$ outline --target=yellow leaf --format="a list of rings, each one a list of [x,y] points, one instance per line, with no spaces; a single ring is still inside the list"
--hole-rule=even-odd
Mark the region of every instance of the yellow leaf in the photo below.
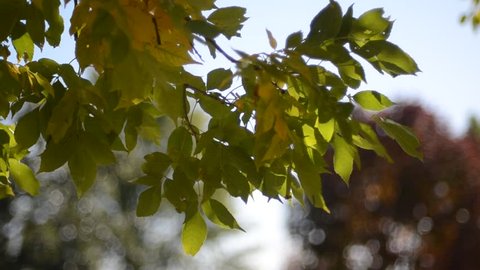
[[[268,37],[270,46],[274,49],[278,48],[277,47],[277,42],[275,38],[274,38],[272,33],[267,28],[266,30]]]

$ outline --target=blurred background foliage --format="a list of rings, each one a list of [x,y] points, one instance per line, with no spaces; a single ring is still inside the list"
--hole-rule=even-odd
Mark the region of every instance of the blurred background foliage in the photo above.
[[[65,169],[60,169],[51,174],[41,176],[41,193],[33,197],[23,194],[11,199],[0,200],[0,269],[133,269],[250,269],[244,257],[254,250],[249,248],[229,250],[218,244],[220,240],[224,242],[228,236],[237,233],[232,230],[222,230],[215,226],[211,226],[208,240],[201,252],[193,257],[184,254],[179,238],[183,220],[168,203],[164,203],[156,215],[146,218],[138,218],[135,214],[138,196],[144,188],[129,182],[141,175],[140,169],[145,153],[149,153],[158,146],[140,141],[135,150],[129,154],[119,155],[117,165],[100,169],[94,188],[81,198],[77,198],[75,189]],[[34,169],[39,166],[34,149],[28,162]],[[161,123],[163,129],[171,128],[166,123]]]
[[[307,216],[302,208],[294,209],[291,214],[290,226],[293,237],[303,243],[304,251],[291,264],[289,269],[452,269],[480,269],[480,199],[480,131],[478,122],[472,118],[469,132],[460,138],[453,138],[446,133],[446,129],[428,112],[417,105],[402,105],[384,112],[386,116],[411,127],[421,141],[424,158],[423,162],[405,155],[394,142],[382,135],[382,140],[395,162],[389,163],[368,151],[361,152],[362,169],[354,173],[348,187],[332,173],[323,175],[324,192],[326,201],[332,211],[330,215],[319,209],[307,207]],[[365,117],[365,113],[357,113],[358,117]]]

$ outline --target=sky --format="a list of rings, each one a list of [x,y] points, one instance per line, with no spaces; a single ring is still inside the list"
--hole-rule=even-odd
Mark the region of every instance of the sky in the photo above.
[[[354,3],[354,15],[358,16],[369,9],[383,7],[386,15],[395,21],[390,40],[410,54],[417,62],[422,71],[415,76],[407,76],[392,78],[386,75],[381,75],[371,68],[365,70],[368,83],[361,86],[359,90],[376,90],[385,94],[395,101],[413,101],[422,104],[433,112],[449,129],[456,136],[460,136],[467,127],[469,116],[474,115],[480,117],[479,94],[479,90],[480,36],[474,32],[469,25],[460,25],[459,18],[469,7],[469,0],[445,0],[439,1],[413,0],[391,1],[368,0],[370,1],[339,1],[344,10]],[[280,48],[289,34],[299,30],[308,32],[310,21],[328,2],[327,0],[283,0],[269,1],[247,0],[242,1],[218,0],[218,6],[240,5],[247,8],[248,19],[242,31],[242,38],[234,38],[224,46],[248,52],[271,52],[265,29],[269,29],[277,40]],[[247,230],[247,234],[238,235],[234,240],[225,241],[231,249],[241,245],[258,245],[267,247],[255,255],[256,269],[267,270],[278,270],[288,258],[291,243],[284,225],[288,216],[288,207],[277,202],[266,203],[266,199],[255,195],[255,203],[250,203],[245,207],[239,207],[238,219],[241,225]],[[66,63],[69,54],[51,50],[47,48],[43,50],[47,55]],[[208,72],[209,66],[230,64],[224,59],[218,59],[214,63],[192,68],[198,73]],[[73,44],[72,39],[64,38],[62,45],[71,48]]]

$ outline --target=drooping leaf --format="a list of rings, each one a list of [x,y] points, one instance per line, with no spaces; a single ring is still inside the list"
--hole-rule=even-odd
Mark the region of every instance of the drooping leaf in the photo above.
[[[26,22],[26,29],[34,43],[39,47],[42,48],[45,40],[45,22],[43,14],[41,10],[34,5],[30,5],[29,7],[28,5],[28,16]]]
[[[361,148],[375,151],[376,154],[386,159],[390,162],[394,162],[390,156],[387,151],[378,138],[376,133],[370,125],[363,123],[359,123],[359,127],[360,131],[358,135],[353,135],[352,138],[354,144]]]
[[[320,173],[310,160],[310,159],[307,155],[303,155],[294,151],[292,156],[295,167],[295,171],[297,174],[304,192],[309,201],[314,205],[314,207],[320,208],[327,212],[329,212],[328,208],[323,197],[322,190],[322,185]]]
[[[96,178],[97,170],[97,166],[95,162],[93,157],[86,151],[81,148],[75,151],[70,157],[68,161],[68,166],[70,170],[70,173],[75,184],[76,190],[79,197],[83,196],[90,188],[93,184]]]
[[[394,139],[405,152],[411,156],[415,157],[421,160],[423,159],[423,155],[419,148],[420,148],[420,143],[417,138],[411,130],[407,127],[388,119],[378,118],[377,117],[376,122],[385,132],[390,138]]]
[[[55,170],[65,164],[69,159],[75,149],[75,144],[71,138],[68,138],[63,140],[58,143],[52,141],[48,143],[45,150],[41,155],[41,159],[40,172],[50,172]]]
[[[214,199],[209,199],[202,204],[202,209],[203,211],[210,221],[223,228],[238,229],[244,231],[238,224],[234,217],[222,203]]]
[[[16,184],[23,190],[29,194],[33,196],[38,194],[40,186],[39,182],[36,178],[32,170],[26,165],[15,159],[9,158],[10,171],[11,175]]]
[[[15,195],[10,185],[6,184],[0,183],[0,199],[5,199],[3,198],[11,197],[15,196]]]
[[[18,38],[13,40],[13,45],[17,53],[17,60],[19,61],[23,59],[26,62],[31,61],[33,57],[34,49],[34,44],[29,34],[28,33],[24,33],[21,37]]]
[[[340,136],[335,136],[333,141],[334,155],[334,169],[337,174],[342,178],[344,182],[348,184],[353,168],[354,161],[355,155],[355,149],[349,144]]]
[[[335,129],[335,120],[336,119],[332,118],[331,119],[324,123],[320,123],[317,119],[315,126],[319,131],[322,136],[325,140],[325,141],[330,142],[333,137],[333,136]]]
[[[172,132],[168,140],[168,148],[167,150],[168,154],[173,161],[179,161],[183,157],[187,157],[191,155],[193,145],[192,136],[185,127],[181,126]]]
[[[15,134],[14,132],[15,139],[20,149],[27,149],[36,143],[38,139],[40,134],[39,111],[38,109],[35,109],[25,115],[20,119],[15,128]]]
[[[414,74],[420,71],[415,61],[406,53],[396,45],[387,41],[381,40],[376,41],[371,41],[367,43],[359,49],[354,51],[357,53],[368,61],[380,72],[385,72],[393,77],[405,74]]]
[[[394,105],[394,103],[384,95],[376,91],[363,91],[356,93],[353,97],[353,99],[361,106],[365,109],[377,111],[385,109],[393,105]]]
[[[22,13],[22,9],[26,6],[26,1],[21,1],[1,0],[0,3],[1,8],[0,11],[0,18],[2,19],[0,25],[0,41],[3,41],[10,35],[13,28],[19,19]]]
[[[139,197],[136,212],[137,217],[143,217],[150,216],[156,213],[159,209],[162,197],[161,190],[161,184],[158,184],[147,189],[142,192]]]
[[[49,119],[46,131],[47,135],[51,137],[55,143],[58,143],[65,135],[75,119],[74,120],[74,115],[78,107],[78,102],[76,92],[72,90],[67,91],[55,108],[54,108],[50,119]]]
[[[182,232],[182,245],[185,253],[193,256],[197,253],[203,244],[206,239],[207,235],[207,227],[205,222],[199,211],[195,209],[195,212],[192,214],[187,214],[183,227]]]

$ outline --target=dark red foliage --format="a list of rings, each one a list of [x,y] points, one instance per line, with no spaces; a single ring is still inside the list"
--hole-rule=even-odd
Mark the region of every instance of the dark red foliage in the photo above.
[[[307,218],[292,221],[292,232],[302,236],[307,248],[313,251],[316,256],[303,266],[307,269],[456,269],[480,269],[480,139],[472,132],[460,139],[453,139],[441,128],[432,115],[418,106],[399,106],[385,113],[388,117],[398,122],[411,127],[421,142],[424,155],[423,161],[407,156],[396,143],[380,133],[381,140],[394,160],[392,164],[368,151],[361,151],[362,169],[354,172],[348,188],[338,176],[326,174],[323,178],[325,199],[332,213],[328,214],[318,209],[310,209]]]

